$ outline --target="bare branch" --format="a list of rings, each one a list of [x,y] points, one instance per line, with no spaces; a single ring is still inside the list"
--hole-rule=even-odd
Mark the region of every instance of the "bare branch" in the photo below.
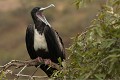
[[[17,68],[15,69],[26,66],[27,64],[27,67],[33,66],[41,64],[44,64],[44,60],[40,62],[38,62],[35,58],[34,60],[24,61],[16,60],[12,60],[8,63],[3,66],[0,66],[0,68],[3,68],[3,72],[4,71],[13,66],[15,66]],[[61,66],[53,62],[49,63],[51,64],[48,64],[50,67],[55,68],[58,70],[61,70],[63,68]]]
[[[19,74],[13,74],[11,70],[7,70],[3,73],[8,74],[10,74],[15,76],[18,77],[27,77],[31,79],[29,80],[37,78],[40,79],[47,79],[49,77],[45,76],[33,76],[22,74],[17,75]],[[15,80],[19,78],[15,78],[14,80]]]
[[[47,79],[49,77],[47,76],[33,76],[21,74],[19,74],[19,77],[28,77],[30,80],[35,78],[42,79]],[[17,76],[17,74],[14,75]],[[14,80],[16,80],[15,78]]]
[[[45,77],[49,78],[46,76],[34,76],[34,72],[32,75],[33,76],[28,75],[24,75],[20,73],[27,67],[34,66],[38,65],[45,64],[45,62],[46,58],[44,61],[44,59],[40,61],[39,61],[36,59],[32,60],[23,61],[19,60],[12,60],[6,64],[2,66],[0,66],[0,68],[2,68],[1,72],[0,70],[0,75],[2,72],[6,72],[6,74],[9,73],[13,74],[12,71],[8,70],[9,68],[13,66],[17,69],[22,67],[22,69],[18,72],[19,73],[14,75],[17,76],[14,80],[18,79],[20,77],[28,77],[30,80],[36,78],[47,78]],[[62,70],[62,67],[59,65],[53,62],[48,63],[50,64],[46,64],[53,68],[56,68],[58,70]],[[35,73],[37,71],[36,69]]]

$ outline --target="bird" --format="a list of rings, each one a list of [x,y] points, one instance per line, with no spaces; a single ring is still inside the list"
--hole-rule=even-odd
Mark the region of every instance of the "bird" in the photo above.
[[[29,24],[26,30],[26,35],[25,39],[26,43],[26,47],[29,55],[31,59],[38,59],[36,60],[46,59],[46,63],[47,62],[51,61],[57,64],[59,64],[59,60],[58,60],[60,57],[61,61],[65,60],[65,50],[63,42],[57,31],[54,29],[53,28],[47,20],[43,13],[45,10],[51,7],[56,7],[52,4],[48,5],[50,6],[44,7],[34,7],[31,12],[31,15],[33,20],[33,24]],[[57,70],[54,68],[50,67],[46,64],[42,64],[41,66],[40,64],[40,67],[47,75],[49,77],[53,74],[54,70]],[[36,66],[38,66],[37,64]]]

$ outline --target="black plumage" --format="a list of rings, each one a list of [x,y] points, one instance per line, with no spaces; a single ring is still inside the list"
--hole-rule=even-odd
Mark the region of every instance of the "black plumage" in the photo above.
[[[26,34],[26,44],[27,50],[29,54],[31,59],[35,59],[39,57],[41,57],[43,59],[50,59],[52,62],[57,63],[58,63],[58,58],[60,57],[62,61],[65,59],[65,55],[64,46],[62,40],[59,35],[51,26],[47,21],[45,17],[42,13],[44,10],[54,5],[50,5],[50,6],[44,8],[36,7],[31,11],[31,13],[34,23],[34,25],[30,25],[27,27]],[[50,68],[48,69],[49,66],[44,64],[39,67],[50,77],[55,69],[54,68]]]

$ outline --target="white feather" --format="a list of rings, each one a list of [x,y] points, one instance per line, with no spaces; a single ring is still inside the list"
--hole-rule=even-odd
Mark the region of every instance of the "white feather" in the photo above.
[[[41,49],[45,49],[47,52],[48,50],[47,44],[44,34],[39,34],[37,30],[38,29],[34,29],[34,49],[36,50]]]

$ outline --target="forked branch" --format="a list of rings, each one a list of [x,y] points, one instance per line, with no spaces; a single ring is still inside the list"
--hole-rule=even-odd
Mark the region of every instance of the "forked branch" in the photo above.
[[[8,70],[9,68],[13,66],[17,69],[22,67],[21,72],[20,70],[18,74],[13,74],[17,76],[17,77],[21,77],[19,76],[23,77],[27,77],[31,78],[29,77],[33,78],[37,77],[35,78],[42,78],[40,76],[36,76],[32,75],[33,76],[20,74],[26,67],[34,66],[46,63],[44,62],[45,60],[44,59],[41,61],[39,61],[35,59],[33,60],[24,61],[18,60],[12,60],[8,63],[2,66],[0,66],[0,68],[2,68],[1,72],[0,70],[0,75],[4,70],[4,72]],[[53,68],[57,68],[55,69],[60,70],[63,68],[61,66],[53,62],[50,62],[48,65]],[[9,72],[8,71],[8,73],[9,73]]]

